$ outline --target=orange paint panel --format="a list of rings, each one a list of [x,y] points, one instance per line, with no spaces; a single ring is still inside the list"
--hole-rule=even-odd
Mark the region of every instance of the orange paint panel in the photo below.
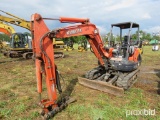
[[[0,28],[0,32],[7,34],[9,36],[11,36],[11,33],[5,29],[4,28]]]
[[[128,58],[130,59],[128,60],[136,62],[138,61],[139,52],[138,48],[135,48],[134,54]]]

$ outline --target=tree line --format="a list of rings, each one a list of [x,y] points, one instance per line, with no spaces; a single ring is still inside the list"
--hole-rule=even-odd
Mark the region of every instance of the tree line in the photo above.
[[[139,35],[142,41],[143,40],[148,40],[149,41],[153,39],[160,40],[160,35],[152,34],[145,32],[141,30],[140,29]],[[84,36],[76,36],[78,37],[74,37],[66,38],[62,39],[65,43],[69,41],[73,41],[74,43],[78,43],[82,40],[88,39]],[[7,35],[2,33],[0,35],[0,40],[3,41],[8,41],[9,43],[10,39],[12,38]],[[110,33],[108,33],[105,35],[100,36],[102,37],[104,41],[108,41],[108,40]],[[120,41],[120,36],[117,35],[113,36],[115,35],[110,36],[113,38],[111,39],[116,39],[116,41]],[[138,31],[134,34],[132,34],[132,38],[133,40],[138,38],[136,38],[136,37],[138,33]],[[27,32],[24,33],[27,33],[30,37],[31,35],[31,34]]]
[[[141,40],[146,40],[150,41],[154,39],[159,40],[160,40],[160,33],[159,35],[155,34],[148,33],[141,30],[139,32],[139,36]],[[111,35],[111,39],[113,40],[120,41],[120,36],[118,35]],[[137,40],[138,32],[137,30],[135,34],[132,34],[131,38],[132,36],[132,40]],[[105,39],[106,42],[109,38],[110,36],[110,33],[107,33],[106,36],[102,37]]]

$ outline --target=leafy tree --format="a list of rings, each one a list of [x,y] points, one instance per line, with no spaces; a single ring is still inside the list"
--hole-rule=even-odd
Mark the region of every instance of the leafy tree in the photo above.
[[[73,37],[65,38],[64,39],[65,44],[66,42],[71,40],[75,43],[77,43],[82,40],[84,39],[88,39],[84,36],[77,36]]]
[[[160,40],[160,36],[154,35],[153,35],[152,39]]]
[[[152,38],[150,33],[147,33],[141,30],[140,29],[139,34],[141,40],[151,40],[151,38]],[[137,39],[138,33],[138,31],[136,31],[136,33],[132,35],[133,40],[134,39]]]
[[[10,37],[8,35],[4,34],[0,34],[0,40],[3,41],[8,41],[9,42],[10,41]]]
[[[148,33],[144,36],[144,39],[149,40],[151,40],[151,35],[152,34]]]
[[[24,34],[28,34],[26,35],[31,36],[31,33],[28,32],[24,32]]]

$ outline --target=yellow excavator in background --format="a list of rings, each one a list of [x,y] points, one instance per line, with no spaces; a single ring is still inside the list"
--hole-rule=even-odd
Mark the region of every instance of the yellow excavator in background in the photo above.
[[[84,39],[84,40],[79,41],[78,46],[78,52],[82,52],[87,51],[87,40]]]
[[[0,32],[5,34],[9,36],[9,37],[14,33],[16,33],[15,29],[11,26],[7,24],[5,24],[5,23],[0,21]],[[4,49],[8,48],[8,44],[5,40],[4,42],[1,38],[0,43],[0,50],[2,53]]]
[[[3,52],[4,56],[7,56],[12,58],[19,57],[25,57],[23,58],[27,59],[31,58],[33,53],[32,54],[32,49],[31,38],[28,34],[20,33],[12,32],[14,33],[10,34],[10,39],[11,37],[10,43],[10,47],[8,48]],[[13,24],[17,26],[22,27],[28,30],[30,30],[30,22],[16,16],[9,13],[5,12],[1,10],[0,11],[2,12],[12,17],[3,16],[5,15],[0,15],[0,21],[3,22]]]
[[[28,52],[27,53],[25,57],[29,58],[29,55],[32,56],[32,51],[31,40],[31,36],[30,38],[30,42],[29,40],[29,36],[27,34],[17,33],[16,33],[15,29],[11,26],[7,24],[3,23],[5,22],[0,21],[0,32],[4,33],[10,37],[11,38],[10,43],[5,42],[7,41],[0,40],[0,50],[4,55],[5,56],[12,57],[10,58],[17,57],[21,57],[25,55],[24,53]]]
[[[7,12],[0,10],[2,12],[8,15],[9,16],[0,15],[0,21],[6,22],[12,24],[26,29],[30,31],[31,27],[31,25],[30,21],[28,21],[19,17],[16,16]],[[19,47],[20,48],[17,48],[20,53],[7,51],[4,55],[12,57],[14,56],[15,57],[19,57],[23,56],[25,59],[30,58],[31,58],[31,50],[29,49],[32,49],[31,45],[32,46],[30,42],[31,42],[31,38],[29,41],[28,37],[29,37],[31,36],[27,36],[26,42],[22,42],[25,40],[20,40],[24,45],[21,44]],[[53,40],[53,48],[54,46],[56,50],[57,47],[57,51],[59,47],[56,46],[60,46],[60,48],[64,48],[65,45],[63,41],[61,41]],[[55,56],[55,58],[64,57],[64,56],[63,52],[60,52],[56,51],[55,54],[54,58]],[[22,34],[24,33],[20,33],[23,35],[19,35],[21,34],[19,33],[16,35],[19,36],[20,39],[21,38],[26,38],[26,34],[24,35]],[[12,38],[11,40],[14,41],[16,40]],[[25,47],[28,46],[29,46],[30,45],[30,48]],[[27,52],[29,52],[29,55],[26,53]],[[12,52],[12,55],[7,55],[10,54],[11,54]],[[21,36],[23,36],[25,37],[20,37]],[[11,46],[15,47],[14,45]],[[27,41],[29,43],[26,43]],[[11,49],[14,50],[14,48]],[[30,50],[28,51],[27,49],[28,49]],[[12,44],[14,43],[13,41]]]
[[[74,50],[73,44],[74,46],[74,41],[72,40],[68,40],[65,44],[67,45],[64,47],[64,51],[70,51]]]

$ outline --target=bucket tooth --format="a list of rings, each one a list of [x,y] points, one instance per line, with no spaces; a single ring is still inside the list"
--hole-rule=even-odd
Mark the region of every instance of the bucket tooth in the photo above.
[[[100,81],[90,80],[85,78],[79,77],[78,76],[78,81],[80,84],[93,89],[105,92],[106,93],[107,93],[117,96],[123,96],[124,95],[124,91],[123,88],[117,87],[110,84],[106,82]]]

